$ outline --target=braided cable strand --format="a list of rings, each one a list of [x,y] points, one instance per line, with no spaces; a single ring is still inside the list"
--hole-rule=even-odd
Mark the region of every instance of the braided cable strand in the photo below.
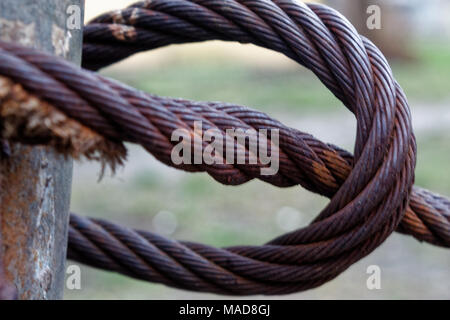
[[[62,60],[34,50],[0,42],[0,73],[21,84],[25,89],[59,109],[75,120],[114,141],[128,141],[140,144],[159,160],[171,166],[188,171],[205,171],[220,183],[236,185],[257,178],[280,187],[299,185],[332,198],[329,203],[309,226],[274,239],[264,246],[242,246],[220,249],[201,244],[171,240],[148,232],[132,230],[106,221],[71,215],[68,257],[90,265],[179,288],[235,295],[288,293],[315,287],[333,278],[377,247],[396,229],[435,244],[450,247],[450,201],[420,188],[412,188],[415,163],[415,144],[407,101],[384,57],[370,41],[360,36],[347,20],[334,10],[321,5],[306,5],[297,1],[229,0],[155,0],[135,4],[124,10],[102,15],[86,26],[83,53],[83,66],[98,69],[137,52],[170,44],[216,39],[254,44],[281,52],[312,70],[324,84],[357,118],[357,129],[354,156],[337,147],[320,142],[310,135],[285,126],[261,112],[230,104],[194,102],[180,99],[163,98],[141,92],[95,73],[79,69]],[[223,132],[228,128],[279,129],[280,141],[278,147],[267,141],[269,147],[279,149],[280,171],[272,176],[261,176],[262,161],[252,165],[223,164],[175,165],[169,157],[174,144],[170,139],[173,130],[184,127],[194,136],[193,121],[202,121],[204,131],[213,128]],[[235,143],[235,151],[250,156],[246,146]]]
[[[332,145],[324,144],[308,134],[287,127],[263,113],[235,105],[215,103],[201,103],[177,99],[168,99],[146,94],[112,80],[93,73],[84,72],[81,78],[91,77],[90,80],[79,81],[73,88],[81,87],[85,91],[88,86],[97,90],[89,89],[90,94],[102,96],[113,95],[112,101],[119,100],[118,95],[127,101],[126,109],[136,108],[146,117],[140,120],[144,124],[131,125],[130,130],[149,125],[151,130],[134,134],[141,135],[141,144],[159,159],[169,165],[190,171],[206,171],[221,183],[235,185],[257,178],[281,187],[299,184],[310,190],[330,197],[335,194],[350,172],[353,161],[352,155]],[[223,131],[229,128],[253,128],[257,129],[274,128],[280,131],[280,172],[273,176],[261,176],[260,172],[261,164],[240,166],[188,165],[175,166],[170,159],[170,151],[173,146],[170,137],[172,131],[180,127],[192,130],[194,120],[199,120]],[[77,93],[69,90],[67,86],[55,80],[57,78],[74,83],[71,79],[77,77],[79,70],[50,56],[9,44],[2,44],[3,48],[10,51],[3,51],[2,60],[7,67],[2,74],[8,74],[19,82],[28,83],[28,89],[34,91],[86,125],[114,140],[122,136],[122,140],[138,142],[125,134],[126,128],[117,129],[94,108]],[[448,202],[438,196],[426,201],[415,190],[412,195],[411,208],[408,209],[399,231],[409,233],[421,240],[444,246],[449,246]],[[11,53],[16,53],[23,58],[35,63],[37,68]],[[99,90],[105,86],[97,86],[102,81],[108,88],[105,93]],[[235,145],[235,154],[242,151],[242,146]],[[40,69],[56,75],[51,77]]]
[[[353,52],[354,45],[348,39],[356,39],[354,30],[340,14],[325,6],[288,1],[275,1],[285,12],[278,18],[268,18],[264,22],[245,6],[245,2],[237,3],[233,1],[156,1],[136,3],[126,9],[104,14],[95,19],[85,27],[85,35],[83,64],[87,67],[97,69],[136,52],[173,43],[203,41],[212,39],[231,40],[254,44],[281,52],[287,56],[311,68],[331,91],[353,112],[353,105],[348,101],[355,101],[355,91],[348,61],[359,61]],[[434,199],[435,203],[422,201],[420,195],[417,200],[412,202],[417,208],[407,210],[406,216],[402,221],[399,231],[415,235],[419,239],[433,243],[448,246],[450,241],[450,225],[447,217],[439,207],[449,208],[438,198]],[[340,186],[343,181],[336,176],[335,172],[343,172],[342,178],[346,178],[350,168],[346,163],[337,170],[332,169],[339,161],[321,144],[320,148],[315,148],[312,153],[306,148],[301,149],[309,160],[302,162],[304,166],[308,163],[321,163],[313,156],[314,152],[326,166],[328,170],[315,170],[311,167],[305,167],[304,174],[313,175],[316,182],[325,176],[329,181],[327,185],[332,185],[331,190],[323,192],[323,187],[303,181],[302,185],[310,190],[329,196],[336,192],[334,178]],[[233,113],[259,128],[273,127],[273,120],[258,121],[256,115],[253,120],[251,111],[243,109]],[[272,24],[281,20],[286,25],[290,20],[285,18],[286,14],[294,21],[277,33]],[[407,104],[404,94],[396,82],[397,98],[403,105]],[[287,151],[297,144],[291,138],[282,149]],[[303,45],[303,55],[297,55],[287,43],[296,48]],[[269,4],[267,14],[279,11]],[[289,157],[298,159],[299,152],[291,152]],[[302,135],[314,147],[318,143]],[[262,1],[258,6],[266,6],[266,2]],[[344,41],[343,49],[337,41]],[[285,34],[284,29],[295,32]],[[331,178],[327,171],[333,171]],[[363,131],[358,126],[358,134]],[[291,39],[297,35],[297,41]],[[411,196],[415,199],[416,193]],[[372,46],[366,41],[367,46]]]
[[[342,49],[342,63],[349,72],[353,91],[341,90],[340,73],[327,67],[331,59],[325,55],[313,51],[314,45],[303,40],[309,38],[300,21],[293,21],[281,7],[288,6],[291,2],[279,2],[279,6],[271,1],[203,1],[201,5],[187,1],[166,2],[154,1],[141,4],[145,10],[160,11],[198,23],[200,19],[191,18],[201,11],[202,21],[206,11],[211,11],[228,19],[220,23],[227,29],[244,29],[248,31],[250,40],[257,38],[256,44],[262,43],[286,54],[313,71],[319,78],[356,115],[358,127],[353,169],[325,208],[311,225],[275,239],[264,247],[241,247],[222,250],[192,243],[189,248],[214,263],[213,267],[202,265],[200,271],[184,263],[185,268],[195,273],[197,277],[224,269],[220,274],[229,273],[242,277],[226,283],[219,283],[216,276],[207,279],[210,286],[205,290],[215,292],[215,286],[220,286],[229,293],[238,294],[264,293],[268,294],[287,293],[317,286],[336,276],[354,262],[369,253],[385,240],[400,222],[409,199],[410,189],[412,185],[415,160],[415,142],[412,134],[408,107],[399,88],[392,77],[390,69],[384,58],[370,42],[361,38],[347,21],[332,11],[321,7],[310,14],[318,16],[318,21],[324,30],[336,30],[334,34],[325,33],[329,41]],[[122,241],[135,247],[135,237],[104,222],[99,222],[104,228]],[[160,271],[165,269],[166,263],[151,262]],[[183,286],[190,275],[184,274],[181,279]],[[87,42],[91,39],[87,32]]]

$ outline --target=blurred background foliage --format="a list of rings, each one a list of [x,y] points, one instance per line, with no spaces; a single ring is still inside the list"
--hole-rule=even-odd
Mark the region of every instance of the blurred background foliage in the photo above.
[[[98,182],[99,164],[86,162],[76,163],[72,196],[72,210],[81,214],[106,218],[133,227],[161,233],[177,239],[197,241],[216,246],[227,246],[241,244],[261,244],[284,232],[306,225],[326,204],[328,200],[297,187],[279,189],[258,181],[252,181],[237,187],[222,186],[205,174],[183,173],[163,165],[137,146],[129,145],[129,161],[116,173]],[[309,71],[278,54],[252,46],[212,41],[207,43],[173,46],[139,54],[106,69],[102,73],[154,94],[200,100],[233,102],[259,109],[289,125],[312,134],[324,141],[334,143],[352,151],[355,133],[354,118]],[[450,52],[449,1],[363,1],[356,11],[353,0],[328,1],[352,20],[355,25],[387,52],[395,77],[403,88],[410,102],[418,146],[416,185],[450,196]],[[418,299],[423,298],[450,299],[450,251],[420,243],[410,237],[394,234],[377,250],[351,267],[338,278],[317,289],[276,298],[289,299],[320,298]],[[167,299],[222,298],[214,295],[187,292],[134,280],[115,274],[82,267],[82,290],[66,290],[65,299]],[[365,9],[369,2],[382,5],[382,28],[379,34],[366,33],[360,18],[367,16]],[[106,2],[86,0],[86,21],[103,11],[121,8],[135,1],[113,0]],[[380,265],[382,272],[382,289],[370,291],[366,287],[366,268],[372,264]],[[402,38],[402,44],[393,49],[396,38]],[[384,26],[383,16],[389,17]]]

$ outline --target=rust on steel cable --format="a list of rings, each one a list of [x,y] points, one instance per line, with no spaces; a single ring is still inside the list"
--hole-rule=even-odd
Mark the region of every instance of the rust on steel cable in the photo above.
[[[371,42],[358,34],[351,24],[339,13],[323,5],[301,3],[297,1],[155,0],[137,3],[123,10],[103,14],[84,27],[83,67],[95,70],[125,58],[137,52],[176,43],[183,43],[216,39],[254,44],[280,52],[312,70],[324,84],[357,118],[357,136],[353,155],[335,146],[321,142],[310,135],[284,125],[261,112],[232,104],[201,102],[159,97],[139,91],[90,71],[80,69],[64,61],[37,51],[10,44],[0,43],[0,74],[21,85],[25,90],[64,114],[70,119],[107,139],[111,144],[105,152],[114,146],[122,151],[122,141],[138,143],[161,161],[173,167],[188,171],[205,171],[220,183],[236,185],[257,178],[280,187],[298,185],[331,198],[330,202],[310,225],[279,237],[262,246],[240,246],[220,249],[197,243],[175,241],[152,233],[126,228],[107,221],[71,215],[68,257],[96,267],[179,288],[228,294],[282,294],[313,288],[333,278],[377,247],[395,230],[412,235],[419,240],[450,248],[450,200],[413,186],[416,148],[406,97],[395,79],[385,58]],[[279,129],[280,170],[273,176],[260,175],[261,161],[253,165],[209,164],[174,164],[170,157],[174,143],[170,138],[174,129],[183,128],[194,134],[194,121],[202,121],[205,130],[215,128],[223,132],[230,128]],[[18,134],[8,139],[28,143],[50,143],[50,137],[35,137],[32,132],[27,136]],[[245,151],[246,146],[235,144],[235,151]],[[113,159],[120,161],[121,151]]]

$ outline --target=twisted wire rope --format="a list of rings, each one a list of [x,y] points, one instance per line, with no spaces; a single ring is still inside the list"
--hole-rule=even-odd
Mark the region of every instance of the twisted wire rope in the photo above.
[[[123,10],[103,14],[84,27],[83,67],[97,70],[138,52],[176,43],[198,42],[214,39],[250,43],[280,52],[311,70],[338,99],[354,114],[357,121],[357,134],[353,155],[335,146],[321,142],[310,135],[284,125],[261,112],[232,104],[193,101],[160,97],[142,92],[90,71],[80,69],[54,57],[15,45],[0,42],[0,73],[23,85],[25,89],[55,106],[69,116],[113,141],[128,141],[140,144],[162,162],[185,171],[204,171],[223,184],[237,185],[257,178],[281,188],[299,184],[307,189],[329,197],[330,201],[310,225],[278,237],[262,246],[241,246],[218,248],[196,243],[171,240],[149,232],[134,230],[103,220],[82,217],[72,214],[70,221],[68,257],[95,267],[118,272],[137,278],[185,289],[237,295],[290,293],[315,287],[332,279],[380,245],[395,230],[410,234],[420,240],[450,248],[450,203],[448,199],[413,186],[416,148],[407,100],[383,55],[370,41],[359,35],[351,24],[339,13],[325,6],[288,0],[153,0],[137,3]],[[281,169],[276,175],[261,176],[262,161],[252,164],[174,164],[169,156],[175,143],[169,139],[175,129],[184,128],[194,135],[194,121],[201,121],[205,130],[213,128],[221,132],[230,128],[279,130],[279,145],[273,145],[267,137],[268,148],[278,148]],[[248,159],[251,155],[246,145],[234,143],[235,154],[242,153]]]

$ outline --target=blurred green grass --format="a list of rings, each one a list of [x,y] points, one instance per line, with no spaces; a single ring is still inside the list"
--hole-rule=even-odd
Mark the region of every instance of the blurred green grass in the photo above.
[[[450,162],[450,129],[445,132],[437,133],[424,137],[417,137],[418,141],[418,146],[416,172],[416,185],[429,189],[447,196],[450,195],[450,172],[449,168]]]
[[[402,87],[410,100],[417,100],[431,102],[443,101],[449,99],[450,95],[450,43],[424,42],[419,42],[413,46],[414,50],[417,54],[417,60],[408,62],[393,62],[392,65],[394,76]]]
[[[264,111],[274,110],[292,112],[297,110],[317,112],[327,110],[338,103],[335,97],[322,85],[318,79],[311,77],[311,73],[300,67],[290,70],[266,70],[254,67],[250,67],[238,62],[222,61],[213,61],[205,61],[181,62],[152,69],[149,73],[129,81],[134,86],[145,91],[164,96],[180,97],[200,101],[224,101],[254,107]]]
[[[334,96],[310,71],[300,66],[281,70],[251,66],[239,61],[231,61],[227,59],[201,59],[195,60],[182,58],[150,69],[146,72],[126,74],[106,71],[107,74],[125,81],[136,88],[159,95],[183,98],[202,101],[223,101],[245,105],[267,112],[286,112],[297,114],[308,112],[328,112],[341,104]],[[391,61],[391,66],[395,77],[402,87],[410,100],[433,102],[443,101],[450,98],[450,43],[420,42],[413,46],[416,56],[413,61]]]

